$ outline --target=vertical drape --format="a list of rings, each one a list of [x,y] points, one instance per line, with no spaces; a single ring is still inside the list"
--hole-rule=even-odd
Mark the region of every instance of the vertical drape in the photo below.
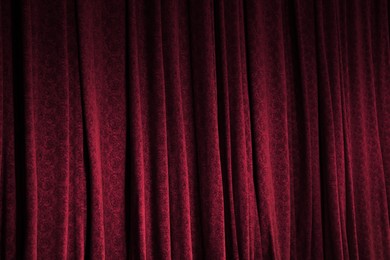
[[[388,0],[260,0],[141,1],[69,0],[0,0],[0,259],[390,259],[390,25]]]

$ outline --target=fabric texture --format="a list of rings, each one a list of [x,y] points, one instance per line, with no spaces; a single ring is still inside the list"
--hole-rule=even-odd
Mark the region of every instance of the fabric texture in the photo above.
[[[134,0],[0,0],[0,259],[377,259],[390,259],[389,203],[390,199],[390,4],[388,0],[163,0],[140,1]]]

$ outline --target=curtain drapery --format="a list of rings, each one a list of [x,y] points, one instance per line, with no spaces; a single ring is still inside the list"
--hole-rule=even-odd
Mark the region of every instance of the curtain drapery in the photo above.
[[[390,199],[390,93],[389,0],[190,0],[116,1],[94,0],[0,0],[0,259],[390,259],[389,203]]]

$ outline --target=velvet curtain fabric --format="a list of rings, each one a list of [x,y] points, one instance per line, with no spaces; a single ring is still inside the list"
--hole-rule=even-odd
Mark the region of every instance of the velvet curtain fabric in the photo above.
[[[390,199],[390,87],[389,0],[212,0],[116,1],[94,0],[0,0],[0,213],[0,259],[390,259],[389,203]]]

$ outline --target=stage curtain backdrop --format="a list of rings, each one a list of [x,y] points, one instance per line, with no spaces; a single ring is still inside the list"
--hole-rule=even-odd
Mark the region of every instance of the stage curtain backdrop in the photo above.
[[[0,0],[0,255],[1,259],[336,259],[390,259],[389,203],[390,199],[390,85],[389,0],[188,0],[116,0]]]

